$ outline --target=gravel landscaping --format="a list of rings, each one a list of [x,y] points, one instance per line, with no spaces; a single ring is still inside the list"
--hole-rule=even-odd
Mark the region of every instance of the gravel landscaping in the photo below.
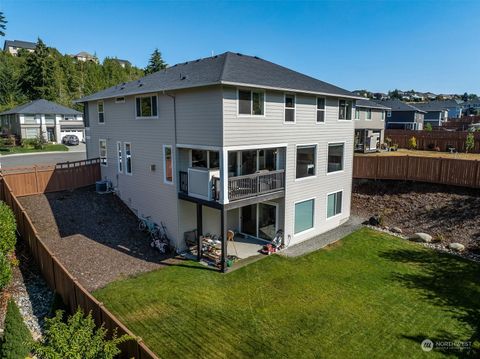
[[[149,239],[147,235],[138,231],[136,216],[113,194],[98,195],[92,187],[68,191],[21,197],[19,200],[29,215],[40,236],[47,246],[87,290],[91,291],[100,288],[113,281],[143,272],[151,271],[162,266],[162,260],[166,259],[151,248]]]
[[[359,181],[354,183],[352,197],[352,214],[365,218],[378,215],[383,225],[391,228],[398,227],[404,235],[410,236],[418,232],[430,233],[435,243],[428,245],[441,249],[445,249],[452,243],[464,244],[466,253],[480,255],[480,207],[480,191],[456,187],[421,183],[390,181]]]

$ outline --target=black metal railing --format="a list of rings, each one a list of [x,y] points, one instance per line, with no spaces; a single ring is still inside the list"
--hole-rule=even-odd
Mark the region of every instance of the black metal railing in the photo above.
[[[188,193],[188,172],[184,171],[179,171],[179,187],[181,192],[184,193]]]
[[[219,201],[220,199],[220,191],[221,187],[220,182],[220,178],[216,177],[212,177],[212,199],[215,201]]]
[[[232,177],[228,179],[228,194],[229,200],[236,200],[268,193],[285,189],[285,170],[281,170],[257,173],[243,176]]]

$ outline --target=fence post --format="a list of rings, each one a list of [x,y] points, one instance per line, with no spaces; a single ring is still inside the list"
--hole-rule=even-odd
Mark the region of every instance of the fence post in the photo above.
[[[376,181],[378,176],[379,168],[379,156],[375,156],[375,167],[374,180]]]
[[[480,187],[478,182],[479,178],[480,162],[477,160],[475,160],[476,164],[475,169],[475,181],[473,185],[476,188]]]
[[[34,165],[35,182],[36,188],[36,194],[37,194],[41,193],[39,191],[38,176],[38,172],[37,165]]]
[[[438,173],[437,183],[441,183],[442,175],[443,164],[444,158],[440,157],[439,160],[440,161]]]
[[[405,179],[406,182],[409,178],[409,174],[410,158],[408,154],[406,157],[407,158],[406,161]]]

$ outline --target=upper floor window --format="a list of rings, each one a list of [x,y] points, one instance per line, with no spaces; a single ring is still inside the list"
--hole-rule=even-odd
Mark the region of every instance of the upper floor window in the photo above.
[[[391,111],[387,111],[387,117],[391,117],[392,113]]]
[[[99,123],[103,123],[105,122],[104,111],[104,102],[102,101],[98,101],[97,104],[98,117],[98,121]]]
[[[372,118],[372,111],[371,109],[367,109],[366,112],[366,120],[371,120]]]
[[[385,111],[381,111],[381,120],[384,121],[385,119]]]
[[[285,94],[285,109],[284,120],[285,122],[294,123],[295,121],[295,95],[287,94]]]
[[[352,105],[352,101],[339,99],[339,115],[338,119],[341,120],[351,120],[351,113]]]
[[[192,167],[197,167],[208,168],[212,169],[215,168],[219,168],[220,164],[219,157],[219,151],[214,151],[202,150],[192,149]]]
[[[172,146],[168,145],[164,145],[163,147],[164,153],[164,182],[167,183],[171,184],[173,181],[173,171],[172,150]]]
[[[123,172],[123,158],[121,142],[117,142],[117,160],[118,166],[117,166],[119,174]]]
[[[116,98],[115,99],[115,103],[125,103],[125,97],[118,97]]]
[[[124,144],[125,148],[125,173],[131,175],[132,173],[132,160],[131,145],[130,143],[126,143]]]
[[[316,145],[307,145],[305,146],[298,146],[296,156],[296,177],[297,179],[316,175],[315,174],[316,152]]]
[[[238,90],[238,111],[240,115],[255,115],[259,116],[264,115],[265,101],[265,95],[263,91],[249,90]]]
[[[99,139],[99,150],[100,164],[103,166],[107,166],[107,141],[104,139]]]
[[[317,98],[317,108],[316,119],[317,123],[324,123],[325,121],[325,98]]]
[[[343,170],[344,147],[344,143],[337,143],[333,144],[329,144],[328,147],[328,170],[327,168],[328,173],[339,171]]]
[[[360,110],[359,108],[355,108],[355,119],[358,120],[360,119]]]
[[[157,96],[144,96],[140,97],[136,97],[136,117],[139,118],[149,118],[156,117],[158,116],[157,111]]]

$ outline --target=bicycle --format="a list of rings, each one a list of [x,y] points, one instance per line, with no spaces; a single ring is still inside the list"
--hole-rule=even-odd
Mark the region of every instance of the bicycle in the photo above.
[[[151,243],[151,247],[157,249],[160,253],[164,254],[168,254],[169,253],[171,249],[170,244],[170,240],[167,235],[167,231],[165,226],[162,221],[161,223],[161,227],[159,227],[158,237],[154,239]]]
[[[156,240],[159,236],[160,231],[159,227],[156,223],[151,220],[151,216],[146,216],[145,218],[142,214],[139,218],[138,229],[143,232],[146,232],[151,236],[152,242]]]

